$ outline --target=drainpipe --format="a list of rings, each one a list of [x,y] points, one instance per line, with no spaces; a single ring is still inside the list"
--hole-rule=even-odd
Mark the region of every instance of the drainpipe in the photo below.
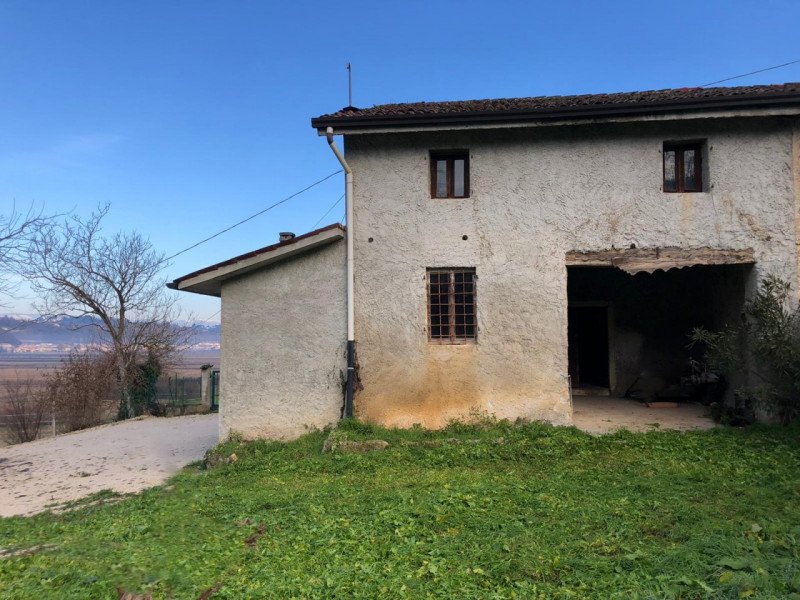
[[[343,415],[347,418],[353,416],[353,399],[355,380],[354,300],[354,295],[353,222],[353,182],[352,171],[350,167],[336,145],[333,138],[334,132],[332,127],[327,127],[326,136],[328,144],[345,171],[346,240],[347,282],[347,373]]]

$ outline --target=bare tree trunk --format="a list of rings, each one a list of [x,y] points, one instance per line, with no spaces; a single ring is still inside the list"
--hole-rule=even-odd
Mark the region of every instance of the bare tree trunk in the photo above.
[[[125,418],[131,418],[135,416],[133,402],[131,394],[128,369],[124,353],[118,350],[116,353],[117,357],[118,380],[119,380],[121,398],[120,413],[122,413],[124,408],[125,414]]]

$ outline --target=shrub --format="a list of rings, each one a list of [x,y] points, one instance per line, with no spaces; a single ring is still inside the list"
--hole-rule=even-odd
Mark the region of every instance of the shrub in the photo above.
[[[146,412],[154,416],[165,416],[165,409],[157,400],[157,384],[162,372],[161,360],[150,350],[146,360],[136,366],[131,387],[132,402],[134,410],[134,416],[139,416]]]
[[[755,404],[767,412],[776,415],[783,425],[795,420],[800,412],[800,304],[791,301],[789,283],[775,276],[768,276],[762,281],[754,298],[747,303],[745,309],[747,319],[741,324],[727,326],[717,332],[711,332],[702,328],[695,329],[690,336],[692,343],[704,343],[706,348],[705,362],[710,369],[728,378],[738,370],[750,376],[750,385],[736,392],[739,397]],[[750,365],[746,355],[745,347],[751,351],[755,364]],[[757,379],[759,384],[753,384],[752,379]]]
[[[57,422],[63,431],[71,431],[88,428],[106,422],[117,403],[115,391],[115,372],[113,356],[103,353],[72,353],[47,380],[46,392],[55,409]]]
[[[45,391],[35,385],[31,378],[25,379],[12,379],[4,382],[5,400],[2,410],[3,421],[6,427],[5,435],[9,443],[22,443],[37,439],[43,423],[51,414],[50,405]]]

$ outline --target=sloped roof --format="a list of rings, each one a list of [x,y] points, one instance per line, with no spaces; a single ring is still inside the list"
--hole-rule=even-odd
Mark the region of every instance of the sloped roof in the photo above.
[[[384,104],[362,109],[350,107],[312,119],[312,126],[321,130],[330,125],[339,131],[349,128],[375,126],[402,126],[450,123],[466,124],[482,121],[495,122],[538,119],[568,118],[618,114],[644,114],[660,112],[730,108],[749,108],[788,105],[800,106],[800,82],[782,84],[708,88],[700,87],[616,93],[471,100],[457,101]]]
[[[345,228],[339,224],[335,223],[299,236],[246,253],[201,269],[180,277],[167,285],[168,288],[219,297],[221,292],[221,283],[226,280],[298,255],[340,240],[344,237]]]

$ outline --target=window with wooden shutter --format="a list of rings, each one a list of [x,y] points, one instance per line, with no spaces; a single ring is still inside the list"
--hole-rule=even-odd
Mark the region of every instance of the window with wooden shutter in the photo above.
[[[702,171],[702,143],[663,143],[663,192],[703,192]]]
[[[431,198],[462,198],[469,197],[469,157],[467,152],[437,153],[432,152],[430,157],[431,169]]]

